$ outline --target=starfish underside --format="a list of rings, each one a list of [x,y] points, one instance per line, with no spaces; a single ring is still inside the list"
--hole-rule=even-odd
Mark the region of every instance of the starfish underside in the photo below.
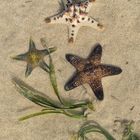
[[[66,59],[76,68],[76,71],[72,78],[67,82],[65,86],[65,90],[67,90],[67,91],[75,88],[86,83],[88,83],[92,89],[95,95],[99,100],[103,100],[104,97],[102,84],[101,80],[103,77],[120,74],[122,72],[121,68],[115,66],[102,64],[101,61],[102,52],[102,48],[100,44],[97,44],[87,59],[80,58],[80,57],[75,55],[69,54],[66,55]]]
[[[91,8],[91,7],[95,0],[86,0],[82,2],[75,2],[75,3],[71,0],[67,0],[67,2],[64,2],[64,9],[61,13],[51,17],[49,17],[45,19],[46,23],[60,23],[65,24],[69,26],[69,42],[74,42],[76,38],[78,31],[81,28],[79,27],[86,26],[91,27],[98,30],[102,31],[104,29],[103,25],[102,25],[94,19],[92,17],[88,16],[88,13]]]

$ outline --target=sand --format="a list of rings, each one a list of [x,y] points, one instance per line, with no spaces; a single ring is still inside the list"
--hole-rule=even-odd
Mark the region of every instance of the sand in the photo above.
[[[15,86],[12,84],[11,79],[12,75],[16,75],[32,86],[50,96],[54,97],[52,89],[50,85],[49,78],[47,74],[39,68],[35,69],[29,78],[25,78],[24,75],[26,63],[11,60],[11,56],[25,52],[28,48],[28,42],[31,35],[39,50],[43,48],[40,43],[40,37],[46,37],[49,46],[56,46],[58,49],[52,56],[56,68],[57,78],[62,95],[74,99],[94,98],[94,97],[92,92],[88,85],[76,89],[69,92],[64,91],[63,87],[65,83],[74,71],[74,68],[65,59],[65,54],[67,53],[80,54],[81,57],[87,57],[93,47],[94,44],[98,42],[103,45],[103,50],[102,63],[111,64],[119,66],[123,69],[123,73],[117,76],[109,77],[103,79],[103,85],[105,96],[105,98],[103,102],[95,101],[96,111],[91,114],[88,119],[97,121],[116,137],[117,140],[121,140],[121,135],[120,126],[114,124],[114,120],[119,119],[126,119],[135,121],[134,127],[136,132],[140,133],[140,72],[140,45],[140,0],[97,0],[93,6],[89,14],[96,19],[105,25],[106,30],[102,33],[90,28],[84,27],[79,31],[76,42],[72,45],[68,45],[68,33],[67,26],[61,25],[48,25],[43,21],[45,17],[55,14],[59,11],[59,0],[33,0],[29,1],[23,0],[0,0],[0,45],[1,49],[0,54],[0,128],[0,140],[68,140],[72,132],[76,132],[84,121],[72,119],[62,115],[53,115],[37,117],[23,122],[18,122],[18,118],[26,114],[41,110],[42,109],[23,97],[15,90]]]

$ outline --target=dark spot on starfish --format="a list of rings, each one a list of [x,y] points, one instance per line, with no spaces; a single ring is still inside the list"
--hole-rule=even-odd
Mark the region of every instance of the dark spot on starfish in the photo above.
[[[94,23],[94,20],[92,20],[92,23]]]
[[[90,18],[88,18],[88,21],[90,21]]]
[[[54,20],[56,20],[56,17],[54,17]]]
[[[74,32],[74,30],[71,31]]]
[[[77,12],[77,9],[75,7],[74,12]]]
[[[84,18],[83,16],[82,20],[86,19]]]
[[[73,43],[74,42],[74,38],[72,36],[69,40],[69,43]]]
[[[77,23],[80,23],[79,19],[78,21],[77,19]]]
[[[72,24],[72,19],[70,19],[69,20]]]
[[[64,19],[67,21],[68,21],[68,18]]]
[[[102,24],[98,23],[97,26],[101,29],[103,29],[104,26]]]
[[[74,23],[72,26],[73,27],[75,27]]]
[[[68,4],[66,4],[66,7],[68,7]]]
[[[45,21],[46,23],[50,23],[51,21],[51,19],[50,18],[46,18]]]
[[[120,74],[122,72],[121,68],[115,66],[102,64],[101,62],[102,48],[100,44],[97,44],[87,59],[84,59],[77,56],[68,54],[67,53],[66,58],[76,69],[76,71],[72,78],[66,83],[65,88],[67,91],[70,90],[71,90],[81,85],[86,83],[89,84],[92,89],[94,93],[97,98],[97,99],[102,100],[104,99],[103,89],[102,85],[102,81],[101,83],[103,77],[108,76]]]
[[[71,35],[74,36],[73,32]]]
[[[73,16],[73,18],[76,18],[77,17],[76,12]]]

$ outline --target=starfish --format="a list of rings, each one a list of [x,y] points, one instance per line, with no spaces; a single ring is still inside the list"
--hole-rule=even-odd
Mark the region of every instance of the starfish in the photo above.
[[[122,72],[121,68],[115,66],[102,64],[101,61],[102,52],[102,48],[100,44],[97,44],[87,59],[80,58],[79,56],[74,55],[70,54],[66,54],[66,58],[76,69],[76,71],[72,78],[67,82],[65,86],[65,90],[68,91],[86,83],[89,84],[98,100],[103,100],[104,96],[102,84],[101,80],[103,77],[120,74]]]
[[[38,66],[40,67],[47,72],[50,72],[48,71],[49,67],[45,62],[44,60],[43,60],[46,55],[49,55],[49,53],[47,49],[41,50],[36,49],[36,47],[34,42],[31,38],[29,44],[29,48],[28,52],[27,52],[23,54],[18,55],[14,57],[11,58],[18,60],[25,61],[27,62],[27,66],[25,74],[25,77],[28,77],[30,75],[34,68],[36,68]],[[54,52],[57,49],[55,48],[49,48],[50,53]]]
[[[46,18],[45,21],[47,23],[60,23],[65,24],[69,26],[69,43],[71,43],[75,41],[78,31],[82,26],[88,26],[98,30],[101,31],[104,29],[103,25],[102,25],[94,19],[92,17],[88,16],[88,13],[91,8],[92,4],[96,1],[94,0],[86,0],[82,2],[73,2],[73,0],[67,0],[67,1],[66,5],[64,2],[65,7],[63,12],[54,16]]]

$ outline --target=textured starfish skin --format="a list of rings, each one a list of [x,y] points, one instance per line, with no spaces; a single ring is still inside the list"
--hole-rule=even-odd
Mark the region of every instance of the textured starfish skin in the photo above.
[[[86,83],[89,84],[92,89],[94,93],[97,98],[97,99],[102,100],[104,99],[104,95],[103,90],[101,79],[104,77],[114,75],[120,74],[122,72],[121,68],[115,66],[107,65],[101,63],[102,49],[101,45],[99,44],[97,44],[87,59],[84,59],[74,55],[68,54],[66,56],[67,61],[69,61],[76,69],[76,71],[72,78],[66,83],[65,88],[66,91],[73,89],[77,87]]]
[[[36,49],[36,47],[34,42],[31,38],[29,44],[29,48],[28,52],[27,52],[23,54],[18,55],[14,57],[13,58],[13,59],[18,60],[24,61],[27,62],[27,66],[25,74],[26,78],[27,77],[30,75],[34,68],[36,68],[38,66],[42,68],[44,70],[48,72],[48,66],[45,62],[44,60],[43,60],[46,55],[49,55],[49,53],[47,49],[41,50]],[[57,49],[55,48],[49,48],[50,53],[54,52]]]
[[[69,26],[69,43],[73,43],[75,41],[78,31],[81,28],[79,27],[86,26],[91,27],[100,31],[102,31],[104,29],[103,25],[102,25],[94,19],[92,17],[88,16],[88,13],[91,8],[92,4],[96,1],[94,0],[87,0],[83,2],[81,2],[73,3],[72,0],[67,0],[67,1],[66,5],[64,2],[65,7],[63,12],[55,16],[49,17],[45,19],[45,22],[48,23],[58,23],[65,24]]]

